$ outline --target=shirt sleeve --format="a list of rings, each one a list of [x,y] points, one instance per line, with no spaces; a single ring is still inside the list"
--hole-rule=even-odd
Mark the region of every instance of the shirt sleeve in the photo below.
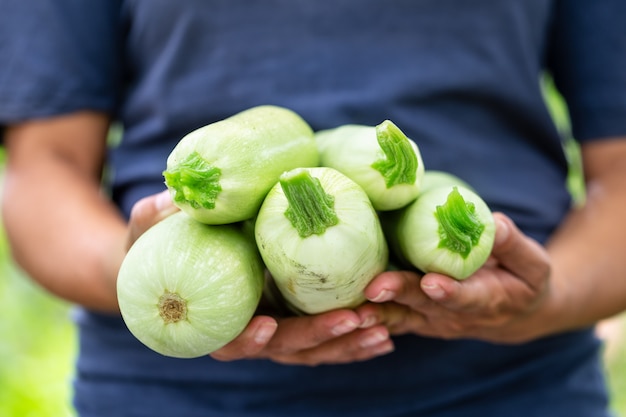
[[[548,53],[548,64],[556,85],[568,104],[573,136],[580,141],[584,141],[626,135],[626,0],[557,0],[554,12],[554,21],[551,44]]]
[[[34,2],[19,0],[0,0],[0,53],[4,62],[0,67],[0,126],[34,118],[45,117],[80,110],[96,110],[114,113],[117,101],[120,78],[120,0],[39,0]]]

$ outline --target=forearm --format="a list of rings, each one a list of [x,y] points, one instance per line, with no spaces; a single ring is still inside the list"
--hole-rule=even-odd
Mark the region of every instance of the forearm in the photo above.
[[[126,226],[116,210],[100,192],[99,172],[93,163],[83,164],[70,153],[54,151],[42,146],[29,145],[42,143],[32,138],[48,139],[40,136],[45,128],[48,135],[74,134],[82,131],[95,137],[75,137],[71,139],[92,142],[99,140],[95,135],[106,135],[106,123],[99,117],[95,123],[96,129],[86,128],[79,123],[76,128],[60,129],[44,125],[26,129],[8,130],[6,139],[9,156],[5,179],[3,202],[3,213],[5,225],[15,259],[22,268],[37,282],[52,293],[66,300],[104,311],[117,311],[115,277],[125,251]],[[87,124],[91,126],[95,122],[88,117]]]
[[[556,324],[564,328],[577,328],[589,325],[626,309],[626,219],[623,212],[626,205],[626,140],[592,144],[583,149],[584,155],[589,162],[585,167],[588,178],[588,194],[585,204],[571,213],[547,245],[552,262],[552,279],[553,291],[559,310]]]

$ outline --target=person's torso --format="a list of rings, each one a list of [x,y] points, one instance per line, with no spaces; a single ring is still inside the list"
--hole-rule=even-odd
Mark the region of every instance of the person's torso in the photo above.
[[[570,199],[564,186],[566,165],[558,135],[546,110],[539,85],[550,22],[551,2],[542,0],[334,1],[275,0],[264,2],[137,0],[124,2],[126,83],[119,115],[124,127],[124,139],[111,153],[113,195],[127,215],[137,199],[164,189],[162,173],[167,155],[180,138],[193,129],[259,104],[277,104],[297,111],[316,130],[348,123],[374,124],[391,119],[419,145],[427,169],[448,170],[472,184],[492,208],[509,214],[525,232],[543,242],[569,209]],[[603,391],[596,382],[589,386],[575,365],[592,363],[598,345],[591,332],[573,333],[519,346],[504,346],[472,341],[446,341],[410,336],[396,338],[396,352],[377,359],[348,365],[311,367],[278,365],[269,361],[216,362],[209,358],[182,360],[162,357],[141,345],[126,331],[122,321],[82,312],[79,372],[95,377],[146,380],[204,387],[208,408],[232,416],[342,415],[346,416],[471,415],[471,405],[493,400],[493,411],[502,406],[495,395],[522,404],[539,391],[553,396],[568,395],[567,383],[582,393],[572,404]],[[436,414],[437,410],[461,410],[466,403],[467,414]],[[520,415],[532,416],[532,408],[519,408]]]

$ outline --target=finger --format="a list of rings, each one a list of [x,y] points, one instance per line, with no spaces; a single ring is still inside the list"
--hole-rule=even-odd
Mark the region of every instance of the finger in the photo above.
[[[476,273],[463,281],[458,281],[448,276],[436,273],[429,273],[424,276],[420,284],[423,291],[428,297],[438,304],[447,308],[453,311],[470,311],[483,310],[490,305],[497,304],[502,299],[501,294],[501,283],[494,282],[493,275],[489,273],[485,274],[482,269]]]
[[[356,309],[357,314],[361,317],[362,324],[362,328],[369,328],[381,324],[385,325],[389,330],[391,335],[399,335],[409,333],[420,333],[427,323],[427,319],[421,312],[412,310],[408,307],[404,305],[392,302],[386,302],[384,303],[367,303],[362,305]]]
[[[411,307],[413,309],[418,309],[423,306],[431,303],[431,300],[425,295],[420,286],[420,277],[417,273],[409,271],[387,271],[374,278],[368,285],[364,291],[365,297],[370,301],[376,303],[380,303],[392,301]]]
[[[506,315],[527,309],[538,301],[538,296],[542,292],[533,288],[524,280],[514,275],[508,271],[492,267],[484,267],[465,280],[458,281],[444,275],[433,273],[426,274],[422,279],[421,284],[422,290],[438,305],[455,312],[481,312],[483,317],[488,317],[492,323],[505,319]]]
[[[278,328],[275,335],[268,344],[268,350],[283,355],[314,348],[328,341],[351,332],[358,328],[361,325],[359,316],[353,310],[336,310],[317,315],[289,317],[280,320]]]
[[[127,247],[130,247],[135,241],[141,235],[152,226],[161,220],[179,210],[173,203],[168,190],[149,196],[143,198],[134,205],[131,211],[129,223],[129,231],[127,241]]]
[[[511,219],[502,213],[494,213],[494,218],[496,222],[496,234],[494,244],[492,251],[492,256],[497,262],[499,266],[504,268],[527,283],[533,289],[539,291],[546,283],[546,279],[550,273],[550,261],[546,250],[537,242],[530,238],[520,231]]]
[[[267,316],[256,316],[239,337],[221,349],[211,354],[216,360],[227,361],[248,358],[268,358],[280,363],[308,365],[346,363],[368,359],[393,351],[393,345],[386,327],[377,325],[367,329],[358,329],[358,314],[348,310],[341,310],[314,316],[294,317],[280,320],[277,327],[275,321]],[[267,325],[267,333],[263,330]]]
[[[231,342],[211,354],[212,358],[222,361],[230,361],[240,359],[255,357],[267,344],[276,332],[278,324],[272,317],[266,316],[255,316],[241,334]]]
[[[298,364],[312,366],[316,366],[322,364],[333,364],[350,363],[366,360],[392,352],[395,346],[389,336],[389,331],[385,326],[379,325],[364,329],[357,329],[345,335],[333,339],[312,348],[299,351],[286,355],[277,355],[271,358],[278,362],[286,364]]]

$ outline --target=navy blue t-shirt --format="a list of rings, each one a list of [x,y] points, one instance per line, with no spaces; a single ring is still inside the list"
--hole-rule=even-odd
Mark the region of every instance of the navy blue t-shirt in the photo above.
[[[0,51],[5,63],[0,71],[0,125],[90,108],[110,113],[123,127],[122,143],[110,149],[110,192],[126,216],[137,199],[164,189],[162,173],[168,153],[186,132],[259,104],[276,104],[296,110],[317,130],[349,123],[375,124],[389,118],[418,143],[427,169],[441,169],[459,175],[473,186],[494,210],[506,212],[529,235],[543,243],[559,224],[572,202],[565,187],[567,170],[561,139],[544,104],[540,82],[543,71],[550,71],[569,104],[574,135],[582,142],[626,133],[626,34],[623,27],[626,5],[623,0],[586,1],[582,0],[411,0],[275,0],[260,2],[181,0],[42,0],[34,3],[2,0]],[[76,315],[81,337],[75,387],[77,409],[85,416],[357,416],[362,417],[409,416],[606,417],[607,397],[598,353],[600,346],[591,329],[557,335],[525,344],[509,346],[469,340],[447,341],[410,335],[394,338],[397,348],[393,354],[360,363],[313,367],[280,365],[263,359],[223,363],[207,358],[188,360],[167,358],[153,352],[134,339],[120,319],[80,309]]]

